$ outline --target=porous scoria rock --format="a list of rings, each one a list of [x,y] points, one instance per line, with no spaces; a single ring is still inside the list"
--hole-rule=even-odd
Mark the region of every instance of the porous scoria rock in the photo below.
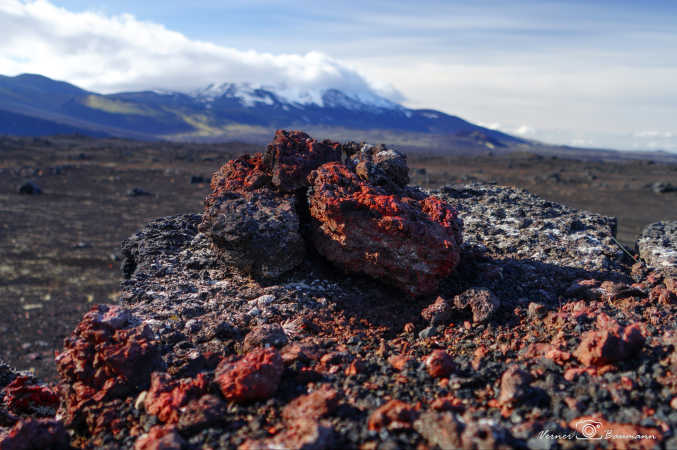
[[[432,293],[437,287],[439,280],[453,271],[460,258],[461,224],[451,209],[441,201],[416,190],[404,188],[409,180],[406,158],[403,154],[386,148],[354,143],[342,145],[328,141],[319,142],[298,131],[279,131],[263,155],[245,156],[227,163],[212,177],[212,191],[205,201],[205,211],[200,229],[209,239],[223,262],[256,277],[274,279],[298,266],[305,256],[305,244],[300,230],[310,224],[311,242],[321,255],[348,272],[363,273],[396,286],[414,295]],[[303,196],[311,184],[307,205]],[[309,224],[304,223],[309,213],[313,219]]]
[[[67,424],[76,426],[84,419],[92,419],[100,413],[89,409],[90,405],[97,409],[106,402],[138,392],[148,385],[150,373],[162,366],[159,350],[150,328],[146,325],[138,323],[129,311],[118,306],[99,305],[92,308],[83,318],[70,337],[66,338],[63,352],[55,359],[65,399],[65,416]]]
[[[644,338],[638,325],[635,324],[622,328],[616,324],[597,330],[587,332],[583,334],[582,340],[579,346],[573,354],[579,360],[584,364],[588,366],[599,366],[625,360],[638,352],[644,343]]]
[[[299,230],[300,224],[295,207],[296,199],[293,195],[281,196],[269,190],[262,189],[252,192],[232,192],[221,194],[206,211],[200,229],[212,242],[223,262],[256,277],[274,279],[294,268],[300,264],[305,254],[305,245]]]
[[[69,437],[62,422],[51,418],[39,419],[29,418],[16,423],[6,436],[0,435],[0,450],[42,450],[46,449],[55,450],[66,450],[72,448],[69,444]]]
[[[328,163],[315,170],[309,178],[312,184],[308,194],[308,200],[312,221],[311,240],[315,249],[331,262],[348,272],[363,273],[396,286],[412,295],[421,295],[435,292],[442,278],[452,273],[460,259],[460,247],[462,240],[462,225],[453,209],[444,202],[412,190],[407,193],[412,196],[401,196],[389,193],[379,187],[371,185],[362,180],[346,166],[339,163]]]
[[[249,353],[243,358],[235,362],[222,361],[215,373],[215,380],[225,398],[235,402],[248,402],[268,398],[274,394],[278,387],[283,370],[282,358],[277,350],[270,348],[255,350]]]
[[[662,221],[649,225],[645,228],[636,244],[637,250],[641,259],[645,261],[647,265],[652,268],[664,271],[677,277],[677,221]]]
[[[622,271],[623,252],[612,240],[616,233],[617,219],[575,209],[540,198],[522,189],[486,184],[471,184],[443,187],[438,195],[453,206],[464,223],[464,241],[469,245],[475,245],[499,258],[530,260],[561,267],[591,271]]]

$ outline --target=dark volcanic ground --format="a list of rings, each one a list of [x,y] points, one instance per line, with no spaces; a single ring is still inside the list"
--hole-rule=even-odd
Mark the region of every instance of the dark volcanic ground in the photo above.
[[[112,303],[119,292],[119,243],[152,218],[198,211],[208,188],[207,183],[191,183],[191,176],[209,177],[211,173],[236,154],[259,151],[259,147],[242,144],[199,145],[179,144],[154,144],[72,137],[47,139],[0,138],[0,332],[3,336],[0,357],[21,369],[34,368],[40,378],[52,381],[55,377],[53,352],[61,349],[63,340],[93,303]],[[677,165],[653,164],[643,161],[617,163],[545,158],[527,154],[515,154],[510,156],[427,158],[410,156],[413,183],[428,187],[478,180],[523,187],[545,198],[619,218],[619,239],[630,245],[644,226],[661,219],[677,220],[677,192],[657,194],[648,185],[661,180],[677,186]],[[16,188],[26,180],[34,180],[43,190],[43,195],[19,195]],[[147,196],[127,196],[128,191],[136,187],[151,193]]]

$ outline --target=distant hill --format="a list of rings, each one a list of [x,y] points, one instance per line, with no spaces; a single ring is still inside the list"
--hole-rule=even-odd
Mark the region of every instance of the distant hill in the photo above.
[[[253,85],[228,83],[208,86],[190,93],[167,91],[126,92],[108,95],[102,95],[38,75],[24,74],[14,77],[0,76],[0,134],[10,134],[34,136],[73,132],[96,136],[106,135],[139,139],[196,140],[269,139],[272,130],[279,128],[321,129],[327,135],[337,136],[348,135],[432,135],[492,149],[526,143],[519,138],[470,123],[458,117],[427,109],[410,109],[374,94],[353,93],[330,89],[314,91],[293,91]]]

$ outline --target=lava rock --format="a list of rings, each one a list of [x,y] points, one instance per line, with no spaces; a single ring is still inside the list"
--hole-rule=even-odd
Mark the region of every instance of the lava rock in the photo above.
[[[327,386],[324,386],[319,389],[309,394],[299,396],[282,409],[282,417],[288,422],[292,422],[303,418],[318,419],[325,417],[333,413],[338,406],[341,396],[336,390],[332,389]]]
[[[340,144],[328,141],[319,142],[313,139],[305,133],[300,131],[289,131],[277,130],[273,142],[269,145],[263,156],[263,165],[272,173],[272,184],[282,192],[293,192],[308,185],[306,179],[310,172],[325,163],[333,161],[341,161]]]
[[[441,279],[453,272],[460,259],[461,225],[454,210],[441,200],[413,193],[417,198],[389,194],[379,187],[370,185],[362,180],[346,166],[339,163],[327,163],[308,176],[312,185],[307,195],[312,221],[311,240],[316,250],[331,262],[348,272],[363,273],[398,287],[411,295],[422,295],[435,292]]]
[[[153,426],[147,434],[139,436],[134,445],[134,450],[180,450],[186,446],[186,443],[173,426]]]
[[[455,309],[452,304],[442,297],[438,296],[435,301],[435,302],[429,305],[421,312],[421,316],[430,323],[431,326],[445,325],[449,323],[453,316]]]
[[[243,344],[243,350],[245,353],[257,347],[264,347],[271,346],[280,348],[286,345],[289,340],[280,324],[274,323],[276,324],[264,324],[255,328],[246,335]]]
[[[473,322],[486,322],[496,311],[500,305],[500,300],[494,295],[492,291],[486,288],[471,288],[454,297],[454,304],[456,308],[461,309],[470,308],[473,316]]]
[[[501,375],[500,390],[500,394],[497,401],[502,405],[513,405],[525,399],[530,394],[529,384],[532,380],[531,375],[516,366],[512,366]]]
[[[57,370],[60,376],[62,391],[65,401],[67,425],[77,425],[89,414],[97,414],[87,408],[92,405],[101,405],[107,401],[133,394],[148,386],[151,372],[162,367],[158,346],[150,328],[145,325],[137,325],[132,315],[122,307],[109,305],[96,305],[85,315],[70,337],[64,340],[64,350],[56,359]]]
[[[677,221],[663,221],[648,225],[643,231],[636,245],[640,258],[644,260],[649,267],[665,271],[671,274],[677,274]]]
[[[273,279],[294,268],[302,262],[305,255],[305,244],[301,236],[299,219],[295,207],[295,196],[279,196],[268,189],[251,192],[223,194],[207,208],[199,228],[212,242],[215,250],[222,261],[256,277]]]
[[[444,378],[449,376],[455,369],[455,365],[452,357],[444,350],[435,350],[425,358],[425,365],[430,375],[435,378]]]
[[[134,187],[127,192],[127,196],[132,197],[148,196],[152,196],[153,194],[140,188],[136,187]]]
[[[638,352],[644,343],[644,338],[638,325],[634,324],[622,329],[616,325],[605,329],[590,331],[584,333],[580,344],[573,354],[577,359],[587,366],[599,366],[625,360]]]
[[[42,192],[41,188],[37,184],[32,181],[26,181],[17,188],[17,192],[20,194],[35,195],[41,194]]]
[[[418,418],[418,413],[414,407],[400,400],[392,400],[373,411],[368,420],[368,429],[374,431],[379,431],[385,428],[389,430],[406,429],[411,428],[413,423]]]
[[[71,448],[69,443],[70,439],[62,422],[54,419],[37,419],[30,418],[17,422],[5,437],[0,435],[0,450],[42,450],[46,449],[55,450],[66,450]]]
[[[254,350],[241,359],[233,363],[224,360],[218,366],[215,373],[215,380],[226,399],[240,403],[266,399],[273,395],[277,389],[284,369],[282,358],[277,350],[270,348]]]
[[[421,415],[414,423],[414,429],[426,439],[431,446],[436,446],[442,449],[456,449],[462,447],[461,434],[463,426],[452,413],[446,412],[441,413],[433,412],[428,412]]]

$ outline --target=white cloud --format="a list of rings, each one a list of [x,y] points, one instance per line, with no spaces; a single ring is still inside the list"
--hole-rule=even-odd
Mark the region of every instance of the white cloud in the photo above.
[[[677,134],[669,131],[641,131],[633,133],[634,138],[658,138],[669,139],[677,136]]]
[[[535,135],[535,129],[527,125],[522,125],[520,126],[514,130],[514,133],[520,136],[526,137],[527,136],[531,136]]]
[[[244,51],[190,39],[184,35],[154,23],[141,21],[130,15],[107,16],[92,12],[74,13],[54,5],[46,0],[0,0],[0,28],[4,37],[0,41],[0,67],[3,74],[36,73],[70,82],[86,88],[105,93],[127,90],[156,89],[190,90],[221,82],[245,82],[306,90],[333,88],[364,94],[376,92],[396,101],[404,98],[391,86],[384,83],[372,84],[353,68],[322,53],[312,51],[305,54],[275,54]]]

